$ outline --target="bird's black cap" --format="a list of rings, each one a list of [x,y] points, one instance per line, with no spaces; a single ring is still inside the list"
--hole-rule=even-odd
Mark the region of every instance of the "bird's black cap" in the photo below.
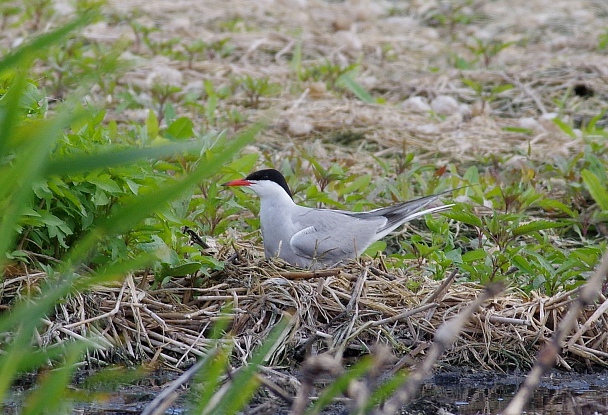
[[[280,185],[293,200],[293,197],[285,178],[280,172],[275,169],[264,169],[252,173],[245,178],[245,180],[267,180],[272,181]]]

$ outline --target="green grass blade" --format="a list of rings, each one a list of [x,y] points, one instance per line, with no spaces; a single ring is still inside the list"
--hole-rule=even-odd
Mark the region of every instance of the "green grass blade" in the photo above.
[[[118,150],[114,149],[101,151],[95,154],[81,155],[74,157],[65,157],[51,160],[46,168],[45,173],[46,176],[55,175],[63,175],[87,172],[98,169],[128,165],[141,160],[163,158],[171,155],[189,153],[199,152],[203,144],[198,142],[194,142],[178,143],[160,147],[140,148],[131,148]]]
[[[203,413],[205,409],[209,409],[223,375],[229,363],[229,359],[233,345],[226,336],[225,333],[231,320],[227,315],[231,312],[231,308],[227,310],[222,310],[221,317],[214,325],[211,331],[209,338],[215,340],[214,345],[209,350],[203,359],[204,363],[196,376],[195,384],[200,385],[202,390],[197,398],[195,398],[193,388],[189,398],[193,404],[193,408],[192,413]]]
[[[348,89],[358,98],[362,101],[368,103],[372,104],[376,102],[372,95],[361,85],[353,79],[349,74],[343,74],[338,78],[338,82],[344,86]]]
[[[608,192],[606,189],[606,184],[601,182],[599,178],[593,173],[586,169],[581,172],[585,185],[593,198],[599,206],[603,211],[608,211]]]
[[[13,83],[8,90],[5,95],[0,98],[0,130],[2,133],[0,140],[0,157],[5,157],[9,155],[9,138],[13,136],[14,130],[18,124],[20,114],[19,109],[21,97],[23,96],[27,84],[26,77],[18,74],[15,78]]]
[[[269,354],[277,345],[280,340],[284,338],[283,334],[290,322],[286,319],[282,319],[271,331],[269,335],[254,353],[247,365],[239,369],[237,373],[234,375],[232,385],[222,400],[224,404],[221,411],[223,414],[230,415],[235,414],[243,408],[250,400],[252,396],[259,386],[259,382],[256,376],[259,370],[259,366],[263,364]]]
[[[314,405],[305,412],[306,415],[313,415],[321,413],[322,410],[332,403],[333,399],[344,393],[352,380],[360,378],[372,368],[374,364],[373,357],[367,356],[361,359],[322,391]]]
[[[202,391],[196,400],[196,404],[193,409],[192,413],[212,413],[213,409],[212,406],[214,397],[222,380],[223,375],[229,363],[229,359],[232,348],[232,344],[222,342],[217,339],[215,348],[210,350],[205,358],[204,364],[199,371],[196,384],[201,386]]]
[[[22,412],[23,415],[32,415],[58,413],[62,406],[66,404],[65,400],[55,398],[58,396],[65,396],[68,387],[72,379],[73,374],[77,367],[76,363],[80,360],[82,355],[86,349],[86,342],[74,342],[67,345],[67,349],[64,354],[65,359],[61,366],[49,372],[37,385],[26,399],[25,406]]]

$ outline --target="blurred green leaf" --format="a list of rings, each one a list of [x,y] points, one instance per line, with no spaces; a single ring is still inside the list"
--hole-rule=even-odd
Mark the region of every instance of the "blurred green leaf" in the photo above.
[[[585,169],[581,172],[585,185],[593,198],[603,211],[608,211],[608,196],[607,185],[604,181],[603,184],[596,175],[590,171]]]
[[[353,93],[359,99],[364,102],[374,104],[375,100],[371,94],[357,82],[348,74],[344,73],[338,79],[338,83],[343,85]]]
[[[169,137],[176,140],[184,140],[192,137],[194,133],[193,128],[193,123],[191,119],[186,117],[181,117],[176,120],[167,128],[166,132]]]

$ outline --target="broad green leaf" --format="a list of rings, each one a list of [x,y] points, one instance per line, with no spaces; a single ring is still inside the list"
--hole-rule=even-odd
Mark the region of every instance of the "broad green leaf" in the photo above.
[[[87,181],[93,184],[100,189],[107,192],[114,194],[118,194],[122,193],[122,189],[118,185],[110,176],[109,174],[101,174],[96,176],[88,176]]]
[[[193,123],[191,119],[186,117],[181,117],[176,120],[167,128],[166,132],[169,138],[177,140],[183,140],[191,138],[194,134],[193,127]]]
[[[153,110],[149,110],[148,115],[146,119],[146,130],[149,142],[153,140],[159,135],[159,125],[158,120],[156,114]]]
[[[541,208],[549,210],[556,210],[561,211],[565,213],[571,217],[576,217],[577,213],[573,211],[570,207],[559,201],[550,199],[542,199],[538,201],[538,204]]]
[[[366,174],[367,175],[362,175],[358,177],[353,181],[340,190],[339,195],[346,195],[358,192],[369,185],[371,181],[371,176]]]
[[[467,252],[462,255],[462,261],[465,263],[469,263],[487,258],[488,257],[488,253],[483,249],[475,249],[477,250],[469,251]]]
[[[530,275],[535,275],[536,271],[531,265],[523,256],[519,255],[515,255],[512,259],[512,262],[516,267]]]
[[[370,256],[371,257],[375,257],[379,252],[383,252],[386,248],[388,244],[384,241],[380,240],[373,243],[365,250],[364,255]]]

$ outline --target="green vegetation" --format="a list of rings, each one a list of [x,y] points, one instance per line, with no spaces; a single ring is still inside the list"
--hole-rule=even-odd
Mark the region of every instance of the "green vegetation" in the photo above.
[[[401,151],[386,157],[378,155],[357,165],[370,173],[351,173],[352,162],[337,155],[329,160],[319,160],[309,142],[294,143],[289,157],[277,157],[272,147],[261,145],[254,151],[242,151],[264,127],[249,111],[266,107],[267,98],[279,99],[283,86],[268,76],[235,76],[226,82],[203,78],[200,88],[171,84],[159,77],[146,87],[141,83],[121,84],[118,78],[134,64],[124,59],[124,51],[138,49],[142,56],[163,56],[182,61],[190,70],[200,61],[223,58],[235,60],[230,36],[214,41],[159,37],[157,27],[140,23],[134,15],[127,18],[135,40],[120,39],[109,45],[82,37],[83,28],[101,19],[101,2],[77,2],[78,19],[66,21],[47,32],[41,30],[55,14],[50,1],[30,1],[23,7],[2,5],[2,26],[16,25],[33,34],[23,43],[4,53],[0,65],[0,212],[0,268],[5,279],[14,271],[41,270],[47,275],[10,301],[0,318],[0,332],[4,334],[0,359],[0,396],[4,397],[23,374],[50,365],[55,369],[40,377],[24,401],[23,414],[68,412],[69,384],[84,353],[95,346],[89,338],[44,348],[32,343],[42,323],[68,296],[121,280],[128,273],[146,269],[154,276],[151,287],[162,287],[181,277],[190,277],[193,288],[202,286],[213,272],[224,268],[224,262],[192,245],[181,229],[186,226],[229,247],[228,229],[237,229],[241,238],[261,246],[258,219],[242,212],[257,212],[257,201],[241,191],[222,192],[220,182],[247,174],[258,167],[272,165],[284,172],[299,204],[360,211],[422,195],[455,190],[444,199],[458,201],[451,212],[425,218],[426,227],[414,226],[413,230],[376,243],[366,252],[369,257],[381,256],[388,269],[411,268],[415,273],[439,280],[456,268],[461,280],[482,283],[502,281],[523,291],[552,295],[581,285],[606,248],[608,212],[608,162],[603,111],[577,128],[567,116],[571,90],[556,105],[561,112],[552,122],[558,130],[585,143],[582,152],[539,161],[526,154],[481,156],[473,163],[420,161],[415,151]],[[235,374],[221,404],[213,397],[230,361],[231,345],[222,341],[226,328],[220,324],[209,337],[214,340],[204,364],[207,377],[201,376],[202,392],[193,398],[198,409],[226,405],[222,413],[236,413],[246,405],[258,386],[255,372],[278,341],[281,324],[260,346],[248,365]],[[301,42],[294,47],[289,77],[297,89],[307,82],[323,82],[332,94],[382,106],[387,101],[365,90],[356,79],[363,67],[359,61],[340,66],[327,58],[304,62]],[[371,371],[374,362],[364,359],[325,390],[310,413],[319,410],[346,389],[349,381]],[[475,41],[472,59],[454,64],[460,69],[491,65],[493,58],[513,43]],[[464,77],[461,82],[488,106],[496,102],[501,94],[515,88],[510,84],[489,84]],[[462,13],[470,0],[431,18],[451,32],[475,18]],[[227,34],[251,29],[238,17],[217,24]],[[123,119],[118,115],[126,111],[144,111],[140,122]],[[339,133],[346,143],[364,141],[364,133]],[[397,385],[392,380],[372,397],[372,403]],[[599,39],[599,48],[606,49],[606,34]]]

